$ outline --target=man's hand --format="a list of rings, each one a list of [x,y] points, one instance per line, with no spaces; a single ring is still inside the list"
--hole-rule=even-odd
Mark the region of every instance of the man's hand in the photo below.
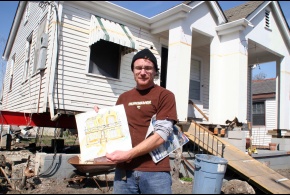
[[[106,156],[107,160],[115,163],[128,162],[128,164],[131,160],[130,153],[129,151],[121,151],[117,150],[111,153],[107,153]]]

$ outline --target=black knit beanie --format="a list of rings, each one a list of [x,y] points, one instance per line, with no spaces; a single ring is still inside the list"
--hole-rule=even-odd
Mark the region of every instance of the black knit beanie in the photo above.
[[[134,62],[138,59],[142,58],[150,60],[154,65],[155,70],[157,73],[158,69],[157,62],[156,58],[152,52],[148,49],[144,49],[140,51],[136,54],[134,56],[132,60],[131,67],[132,72],[133,70]]]

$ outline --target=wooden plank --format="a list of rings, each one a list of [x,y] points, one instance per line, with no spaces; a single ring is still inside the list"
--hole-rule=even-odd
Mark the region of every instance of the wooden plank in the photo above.
[[[213,139],[215,143],[222,143],[225,145],[223,156],[228,162],[228,166],[235,170],[240,174],[245,177],[247,181],[251,184],[256,186],[266,193],[281,194],[290,194],[290,180],[278,173],[259,161],[250,156],[225,140],[214,135],[208,130],[200,126],[193,122],[189,127],[188,124],[186,128],[187,129],[183,130],[186,136],[193,142],[200,145],[204,148],[208,147],[203,145],[211,142]],[[217,144],[215,147],[207,146],[211,149],[218,149],[222,144]],[[277,182],[278,180],[282,180],[281,182]]]
[[[277,182],[275,181],[284,177],[280,175],[276,175],[278,174],[276,173],[273,174],[263,175],[251,178],[250,178],[249,182],[251,183],[255,183],[254,182],[258,185],[260,185],[266,189],[271,193],[276,194],[289,194],[290,188],[290,180],[288,180],[281,182]]]

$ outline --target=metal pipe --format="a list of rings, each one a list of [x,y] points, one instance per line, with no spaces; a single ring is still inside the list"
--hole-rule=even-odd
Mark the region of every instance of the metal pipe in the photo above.
[[[54,108],[55,110],[54,101],[54,91],[55,87],[54,86],[55,78],[55,74],[57,66],[56,64],[58,63],[58,55],[59,45],[58,41],[59,37],[59,25],[58,6],[55,1],[54,3],[53,1],[54,5],[50,5],[54,8],[55,8],[55,13],[56,25],[54,39],[54,43],[53,54],[54,56],[53,61],[51,65],[50,74],[49,89],[48,98],[51,120],[55,115]]]

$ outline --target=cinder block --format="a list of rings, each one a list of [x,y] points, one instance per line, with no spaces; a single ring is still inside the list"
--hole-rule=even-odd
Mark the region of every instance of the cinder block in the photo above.
[[[279,144],[278,148],[280,149],[278,150],[290,151],[290,139],[288,138],[272,138],[271,142]]]
[[[239,150],[244,151],[246,150],[246,139],[234,139],[232,138],[230,139],[231,138],[227,139],[228,142],[238,148]]]
[[[245,131],[228,131],[228,138],[239,139],[245,139],[246,137],[247,132]]]
[[[70,174],[76,169],[69,162],[68,164],[68,159],[79,154],[65,154],[59,153],[53,154],[41,153],[37,153],[35,159],[35,173],[41,177],[60,178],[69,178]]]

